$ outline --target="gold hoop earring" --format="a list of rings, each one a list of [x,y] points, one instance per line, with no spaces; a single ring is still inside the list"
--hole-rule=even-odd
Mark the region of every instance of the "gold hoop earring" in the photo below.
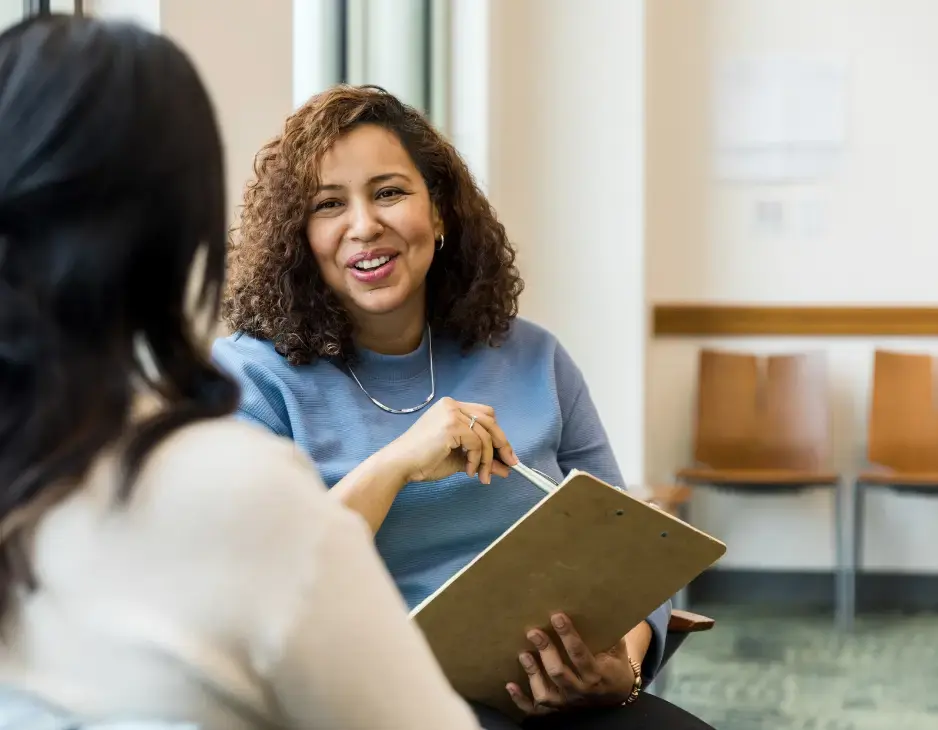
[[[441,251],[443,248],[445,241],[445,237],[441,234],[437,243],[436,248],[437,251]]]

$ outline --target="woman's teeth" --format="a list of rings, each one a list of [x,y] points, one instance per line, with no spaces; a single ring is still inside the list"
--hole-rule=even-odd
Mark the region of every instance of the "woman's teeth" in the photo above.
[[[381,256],[377,258],[360,261],[353,265],[356,269],[365,271],[377,268],[387,263],[392,258],[389,256]]]

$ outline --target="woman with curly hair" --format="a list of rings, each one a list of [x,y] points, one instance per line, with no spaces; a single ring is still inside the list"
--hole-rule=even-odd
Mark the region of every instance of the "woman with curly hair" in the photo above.
[[[615,484],[623,481],[580,370],[552,334],[516,316],[522,283],[505,229],[454,148],[420,114],[380,88],[338,86],[316,96],[286,120],[284,130],[258,153],[233,244],[223,316],[234,334],[215,343],[214,358],[242,384],[241,417],[291,439],[315,460],[332,495],[363,515],[376,534],[377,547],[410,607],[418,604],[475,557],[540,500],[542,493],[509,470],[520,453],[528,464],[559,479],[576,466]],[[646,711],[631,706],[600,713],[554,713],[573,708],[623,705],[641,682],[653,678],[662,656],[670,608],[666,603],[603,655],[584,653],[568,616],[551,616],[562,646],[541,631],[530,632],[531,650],[518,658],[529,675],[530,687],[505,686],[517,705],[540,724],[562,719],[563,727],[639,727],[652,716],[656,727],[705,727],[693,718],[653,697],[639,699]],[[573,653],[578,673],[563,669],[563,653]],[[493,475],[506,481],[487,489]]]

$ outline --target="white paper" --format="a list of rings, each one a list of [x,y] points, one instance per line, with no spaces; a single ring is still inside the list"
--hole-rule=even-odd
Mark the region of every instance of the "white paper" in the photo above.
[[[716,80],[714,131],[717,175],[722,179],[767,182],[816,179],[830,172],[840,159],[847,137],[847,64],[845,60],[784,56],[733,58],[721,66]]]

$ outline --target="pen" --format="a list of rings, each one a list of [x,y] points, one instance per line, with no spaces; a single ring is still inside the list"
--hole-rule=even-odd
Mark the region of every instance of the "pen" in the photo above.
[[[553,478],[535,469],[526,466],[519,461],[511,468],[537,487],[547,494],[553,493],[559,485]]]

